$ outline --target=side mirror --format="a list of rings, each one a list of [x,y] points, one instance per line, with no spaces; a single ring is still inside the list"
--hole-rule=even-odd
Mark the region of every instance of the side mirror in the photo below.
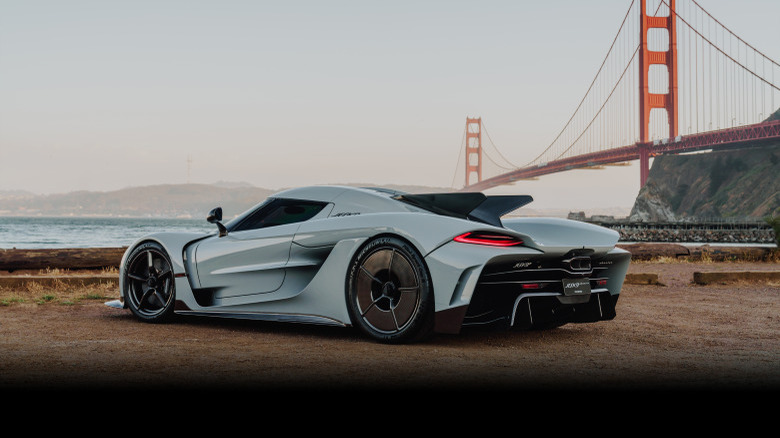
[[[219,230],[219,237],[227,236],[227,230],[225,226],[221,223],[222,217],[222,211],[221,207],[216,207],[210,211],[207,217],[207,221],[210,223],[215,223]]]
[[[216,207],[210,211],[207,217],[207,221],[210,223],[214,223],[218,222],[222,220],[222,211],[221,207]]]

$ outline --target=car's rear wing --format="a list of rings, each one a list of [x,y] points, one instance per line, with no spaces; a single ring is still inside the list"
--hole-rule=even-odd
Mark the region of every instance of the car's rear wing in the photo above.
[[[521,207],[533,201],[533,197],[526,195],[497,195],[487,196],[479,192],[467,192],[463,193],[404,194],[398,195],[392,198],[438,214],[472,220],[500,227],[503,227],[500,217]]]

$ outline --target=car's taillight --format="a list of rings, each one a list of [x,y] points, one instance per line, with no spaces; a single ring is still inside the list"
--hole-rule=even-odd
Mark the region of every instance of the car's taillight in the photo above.
[[[454,241],[464,243],[484,245],[492,246],[505,247],[520,245],[524,242],[520,239],[513,236],[503,234],[486,232],[470,232],[458,236],[454,238]]]

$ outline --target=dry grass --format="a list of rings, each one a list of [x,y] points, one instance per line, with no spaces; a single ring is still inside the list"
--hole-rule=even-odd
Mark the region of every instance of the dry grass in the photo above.
[[[38,271],[38,275],[55,276],[79,275],[83,275],[84,271],[72,271],[68,269],[55,268],[51,268],[47,267]],[[117,267],[105,267],[98,270],[93,270],[88,271],[97,275],[118,275],[119,272]]]
[[[780,249],[776,249],[764,254],[747,251],[740,253],[720,254],[704,247],[699,253],[683,256],[676,257],[672,256],[657,256],[649,258],[635,259],[630,260],[632,264],[668,264],[691,263],[707,264],[727,262],[736,263],[754,262],[755,263],[780,263]]]
[[[631,264],[668,264],[687,263],[692,262],[687,258],[682,257],[680,258],[668,256],[660,256],[656,257],[647,259],[641,259],[631,260]]]
[[[75,305],[85,302],[110,300],[119,296],[116,284],[109,282],[85,286],[68,285],[62,282],[57,282],[52,286],[47,286],[34,282],[30,282],[21,288],[0,288],[0,306],[21,305],[27,304],[44,305],[54,304],[59,305]]]

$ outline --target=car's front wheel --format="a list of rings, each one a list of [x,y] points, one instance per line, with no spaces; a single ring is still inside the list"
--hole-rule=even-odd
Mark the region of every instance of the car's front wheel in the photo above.
[[[375,339],[384,342],[395,343],[419,341],[432,332],[434,305],[433,293],[430,279],[422,258],[412,246],[405,241],[392,237],[381,237],[371,241],[361,249],[351,264],[347,281],[347,302],[353,324]]]
[[[162,322],[170,319],[173,313],[175,295],[174,276],[170,259],[162,246],[154,242],[146,242],[135,248],[127,258],[124,273],[124,297],[127,305],[135,316],[146,322]]]

